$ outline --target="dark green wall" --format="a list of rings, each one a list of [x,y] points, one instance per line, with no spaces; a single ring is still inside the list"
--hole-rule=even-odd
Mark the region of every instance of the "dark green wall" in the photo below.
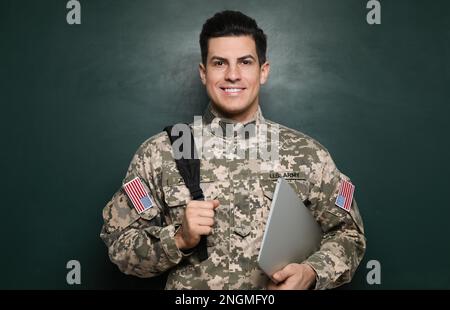
[[[108,261],[106,249],[99,237],[102,220],[100,211],[120,185],[131,157],[141,142],[171,123],[192,121],[192,114],[201,114],[208,100],[196,74],[199,60],[198,35],[204,20],[218,10],[235,8],[253,16],[267,33],[272,70],[269,82],[262,90],[262,106],[266,117],[311,135],[327,147],[341,170],[350,176],[356,185],[356,195],[365,223],[368,241],[367,253],[350,288],[450,288],[450,245],[448,233],[450,210],[448,201],[450,149],[449,145],[450,5],[448,1],[382,0],[382,25],[371,26],[366,23],[366,0],[248,1],[133,1],[81,0],[81,25],[66,24],[66,1],[1,0],[0,12],[1,192],[1,217],[0,288],[160,288],[162,279],[139,279],[123,275]],[[66,261],[78,259],[82,267],[82,285],[66,285]],[[366,282],[366,262],[373,259],[381,263],[381,285],[369,286]]]

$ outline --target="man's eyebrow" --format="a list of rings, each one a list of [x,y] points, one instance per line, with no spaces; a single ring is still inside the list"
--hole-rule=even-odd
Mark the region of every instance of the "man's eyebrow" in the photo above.
[[[222,57],[216,56],[212,56],[210,60],[213,61],[211,60],[216,60],[223,61],[223,62],[227,61],[227,59]]]
[[[254,56],[249,54],[250,55],[246,55],[238,58],[238,60],[242,61],[242,60],[250,58],[255,61],[256,61],[255,57]]]

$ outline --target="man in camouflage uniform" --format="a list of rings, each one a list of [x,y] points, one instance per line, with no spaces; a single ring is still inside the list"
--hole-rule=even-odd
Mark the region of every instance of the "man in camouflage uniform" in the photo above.
[[[168,135],[164,132],[150,138],[141,145],[132,160],[123,183],[138,177],[156,205],[138,214],[123,189],[119,189],[103,210],[104,225],[100,236],[108,247],[110,258],[123,273],[144,277],[153,277],[170,269],[166,289],[323,289],[336,287],[350,281],[364,254],[366,246],[363,225],[355,199],[347,212],[335,204],[342,180],[350,180],[338,170],[326,148],[308,136],[265,119],[259,107],[259,87],[268,79],[269,65],[265,58],[266,46],[265,35],[252,19],[238,12],[225,11],[217,14],[205,23],[200,38],[202,53],[200,75],[211,101],[200,122],[194,122],[191,126],[196,136],[197,147],[200,152],[200,184],[205,196],[205,201],[193,201],[175,164],[174,153]],[[280,175],[290,183],[321,226],[323,233],[320,249],[302,262],[293,262],[272,276],[277,283],[272,282],[256,264],[276,182]],[[207,260],[200,260],[195,247],[203,234],[207,236]],[[269,158],[266,153],[257,151],[262,148],[271,151]]]

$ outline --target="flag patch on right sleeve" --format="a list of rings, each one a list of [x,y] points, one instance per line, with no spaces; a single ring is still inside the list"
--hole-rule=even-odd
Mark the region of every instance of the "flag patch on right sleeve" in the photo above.
[[[140,179],[137,177],[125,184],[123,186],[134,207],[139,214],[143,212],[148,209],[153,207],[153,202],[149,195],[145,189]]]
[[[349,181],[343,180],[342,178],[339,191],[335,204],[339,207],[349,212],[351,207],[354,192],[355,186]]]

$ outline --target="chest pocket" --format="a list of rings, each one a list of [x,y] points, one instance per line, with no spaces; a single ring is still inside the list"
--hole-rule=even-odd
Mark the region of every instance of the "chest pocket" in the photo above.
[[[168,179],[167,184],[163,186],[164,198],[165,203],[168,208],[172,223],[181,223],[186,205],[192,200],[189,190],[185,184],[181,177],[177,178]],[[202,189],[206,200],[210,200],[218,198],[221,183],[214,180],[210,178],[201,178],[200,185]]]
[[[183,182],[178,184],[170,184],[163,186],[164,198],[165,203],[168,208],[169,213],[172,223],[176,223],[180,224],[182,222],[182,218],[184,213],[184,209],[189,201],[191,200],[190,192]]]
[[[311,183],[305,178],[294,178],[290,179],[285,179],[292,187],[302,201],[305,202],[308,200],[311,187]],[[268,207],[270,208],[270,204],[272,200],[276,185],[277,179],[263,178],[259,180],[262,192],[269,205]]]
[[[260,228],[263,232],[266,225],[272,202],[274,193],[276,187],[277,179],[262,176],[259,181],[260,186],[263,197],[262,196],[261,208],[258,210],[256,210],[256,222],[259,222]],[[310,182],[303,178],[298,178],[294,179],[285,179],[292,187],[302,201],[307,205],[306,201],[308,200],[310,189]]]

